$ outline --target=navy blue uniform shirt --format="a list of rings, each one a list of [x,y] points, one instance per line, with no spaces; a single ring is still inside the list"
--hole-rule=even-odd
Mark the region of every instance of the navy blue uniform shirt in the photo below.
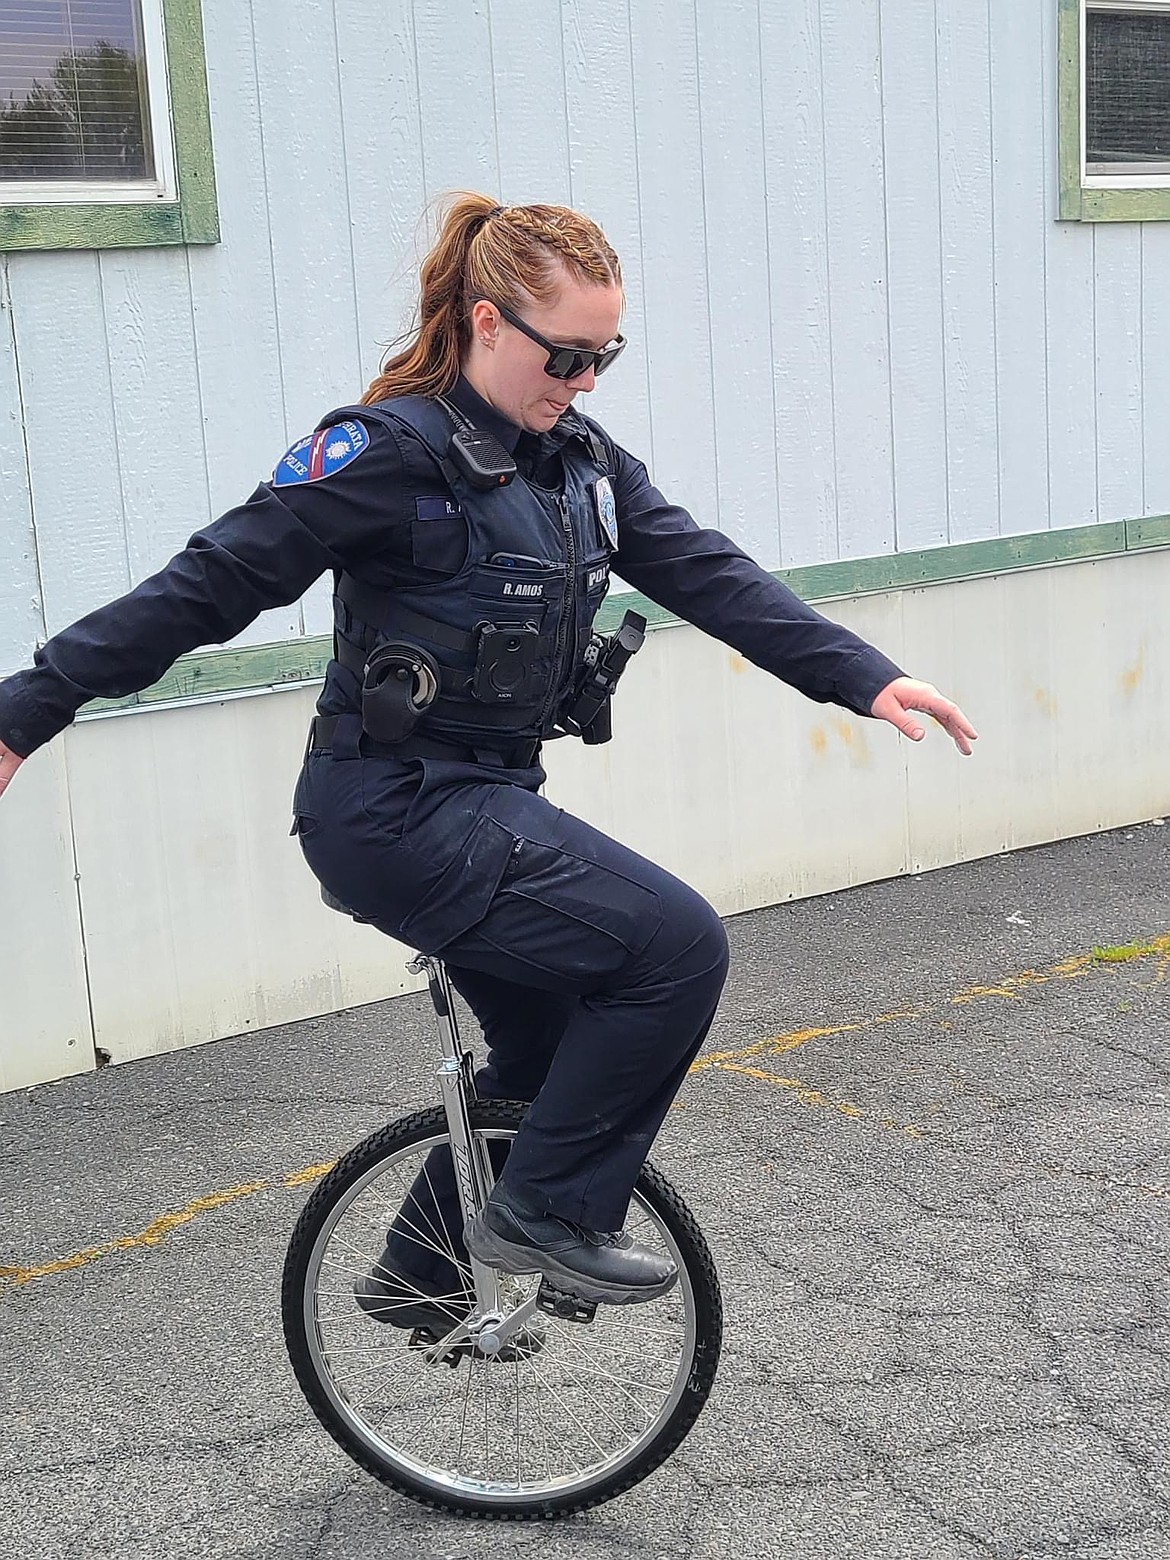
[[[92,699],[121,697],[149,687],[186,651],[230,640],[264,610],[294,602],[326,571],[345,570],[374,587],[416,583],[453,574],[464,561],[429,545],[426,525],[414,524],[431,499],[448,495],[436,465],[422,450],[371,419],[368,446],[344,467],[316,481],[286,486],[263,482],[248,500],[198,532],[171,562],[124,597],[87,615],[36,651],[33,667],[0,682],[0,740],[25,758],[69,725],[80,708]],[[620,531],[614,569],[630,585],[815,700],[835,702],[866,715],[876,694],[901,672],[894,663],[853,633],[819,615],[717,531],[703,528],[653,486],[643,464],[608,439]],[[503,418],[461,379],[451,397],[476,425],[495,434],[512,453],[522,474],[554,487],[561,445],[582,432],[575,412],[566,413],[548,435],[527,434]]]

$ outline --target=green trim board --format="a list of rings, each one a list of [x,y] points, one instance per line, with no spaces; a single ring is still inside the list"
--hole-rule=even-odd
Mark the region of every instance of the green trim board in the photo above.
[[[1170,547],[1170,514],[985,540],[843,562],[822,563],[773,572],[773,576],[809,602],[915,588]],[[330,636],[314,636],[273,644],[195,653],[181,658],[160,681],[147,690],[123,699],[94,701],[86,706],[82,717],[311,682],[322,679],[332,648]],[[626,610],[640,611],[654,628],[680,624],[680,617],[633,591],[606,601],[596,622],[603,633],[616,628]]]
[[[1088,187],[1083,180],[1082,117],[1082,85],[1085,0],[1058,0],[1058,60],[1057,83],[1058,113],[1059,211],[1060,220],[1134,222],[1170,219],[1170,189]]]
[[[214,244],[220,239],[214,172],[201,0],[161,0],[179,200],[154,204],[126,203],[0,204],[0,251],[75,248],[145,247],[172,244]]]

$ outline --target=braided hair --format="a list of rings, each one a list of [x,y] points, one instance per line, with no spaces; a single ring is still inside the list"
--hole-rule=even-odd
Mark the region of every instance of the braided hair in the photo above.
[[[621,286],[620,260],[595,222],[570,208],[545,203],[504,207],[483,194],[465,193],[449,198],[436,242],[421,264],[418,318],[402,345],[396,343],[363,397],[364,404],[405,395],[435,396],[447,392],[456,382],[470,337],[470,312],[480,298],[519,309],[526,303],[547,304],[555,299],[566,270],[584,282],[602,286]]]

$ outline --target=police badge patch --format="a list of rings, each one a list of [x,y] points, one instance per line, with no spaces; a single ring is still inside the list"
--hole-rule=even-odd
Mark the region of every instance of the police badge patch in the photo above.
[[[611,550],[618,550],[618,522],[615,497],[609,478],[603,476],[592,485],[592,491],[596,515],[604,536]]]
[[[302,438],[290,448],[278,464],[273,474],[272,485],[276,487],[318,481],[332,475],[349,464],[366,449],[370,441],[366,428],[357,421],[346,421]]]

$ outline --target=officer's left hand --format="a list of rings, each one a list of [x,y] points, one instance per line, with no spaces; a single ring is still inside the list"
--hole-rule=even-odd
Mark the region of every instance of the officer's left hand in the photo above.
[[[871,716],[888,722],[913,741],[921,741],[926,733],[923,725],[913,717],[912,711],[922,712],[930,716],[947,731],[962,754],[970,755],[978,734],[956,704],[942,695],[933,685],[907,677],[900,677],[891,682],[877,695],[871,706]]]

